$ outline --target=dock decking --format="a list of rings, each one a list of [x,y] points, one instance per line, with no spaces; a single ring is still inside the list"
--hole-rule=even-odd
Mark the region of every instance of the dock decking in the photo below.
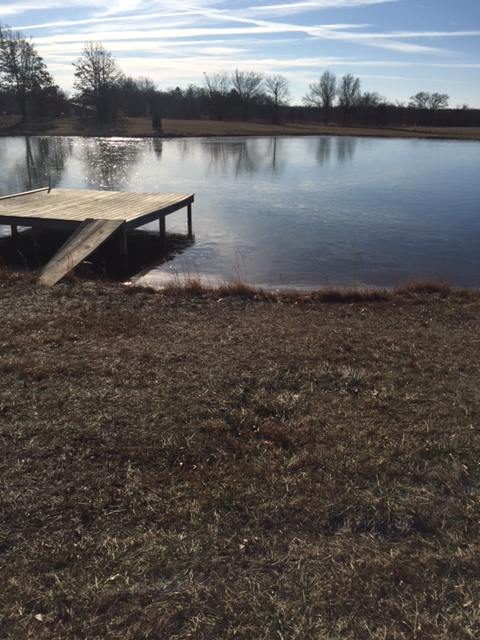
[[[194,200],[194,194],[163,194],[53,189],[46,188],[0,197],[0,224],[10,225],[14,234],[19,226],[47,229],[57,229],[76,230],[82,226],[82,230],[73,235],[45,267],[39,281],[50,285],[55,283],[96,249],[114,233],[118,233],[120,241],[120,252],[127,260],[127,246],[126,233],[131,230],[157,220],[160,222],[160,234],[165,235],[165,216],[186,207],[187,213],[188,235],[192,237],[192,224],[191,207]],[[88,221],[95,224],[85,224]]]

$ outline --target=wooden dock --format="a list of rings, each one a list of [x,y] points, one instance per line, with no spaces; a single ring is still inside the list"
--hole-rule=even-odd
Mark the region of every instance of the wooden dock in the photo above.
[[[19,226],[37,229],[63,229],[76,231],[44,268],[40,277],[40,282],[52,286],[114,234],[118,234],[120,251],[125,263],[128,259],[127,232],[154,221],[159,220],[161,236],[165,236],[165,216],[187,207],[188,236],[192,237],[192,204],[194,200],[194,194],[163,194],[53,189],[46,188],[0,197],[0,224],[9,225],[14,236]]]

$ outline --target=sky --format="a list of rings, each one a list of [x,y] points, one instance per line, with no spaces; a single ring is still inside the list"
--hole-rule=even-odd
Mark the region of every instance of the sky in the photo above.
[[[204,76],[223,71],[256,71],[268,75],[281,74],[288,80],[293,104],[300,104],[309,87],[326,69],[340,77],[348,73],[360,78],[362,91],[377,92],[391,102],[407,103],[412,95],[423,91],[449,94],[449,107],[464,106],[480,109],[480,0],[106,0],[0,0],[0,22],[30,38],[59,86],[72,95],[75,63],[87,42],[101,43],[115,57],[125,75],[151,78],[159,90],[203,84]]]

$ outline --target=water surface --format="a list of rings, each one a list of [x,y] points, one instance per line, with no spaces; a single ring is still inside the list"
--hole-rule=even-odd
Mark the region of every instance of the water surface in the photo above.
[[[200,277],[210,281],[239,279],[268,288],[312,288],[326,285],[391,286],[416,277],[444,279],[458,286],[480,287],[480,185],[478,178],[480,147],[478,142],[332,137],[183,139],[179,140],[33,137],[29,138],[0,138],[0,195],[48,185],[61,188],[120,190],[146,192],[195,193],[193,216],[195,242],[173,259],[148,271],[143,280],[157,284],[173,278]],[[167,217],[167,231],[186,234],[186,211],[179,212]],[[149,229],[159,229],[155,223]]]

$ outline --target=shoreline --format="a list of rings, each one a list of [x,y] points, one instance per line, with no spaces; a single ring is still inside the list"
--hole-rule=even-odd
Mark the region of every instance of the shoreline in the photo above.
[[[252,122],[197,120],[183,120],[163,119],[163,129],[158,133],[152,129],[150,118],[124,118],[110,125],[99,127],[95,121],[85,117],[68,117],[49,119],[36,119],[19,124],[13,117],[0,117],[0,137],[33,136],[115,137],[167,139],[197,137],[222,137],[319,136],[347,136],[393,138],[432,139],[480,141],[480,127],[386,127],[352,127],[333,124],[327,126],[315,123],[282,124],[278,125]]]

